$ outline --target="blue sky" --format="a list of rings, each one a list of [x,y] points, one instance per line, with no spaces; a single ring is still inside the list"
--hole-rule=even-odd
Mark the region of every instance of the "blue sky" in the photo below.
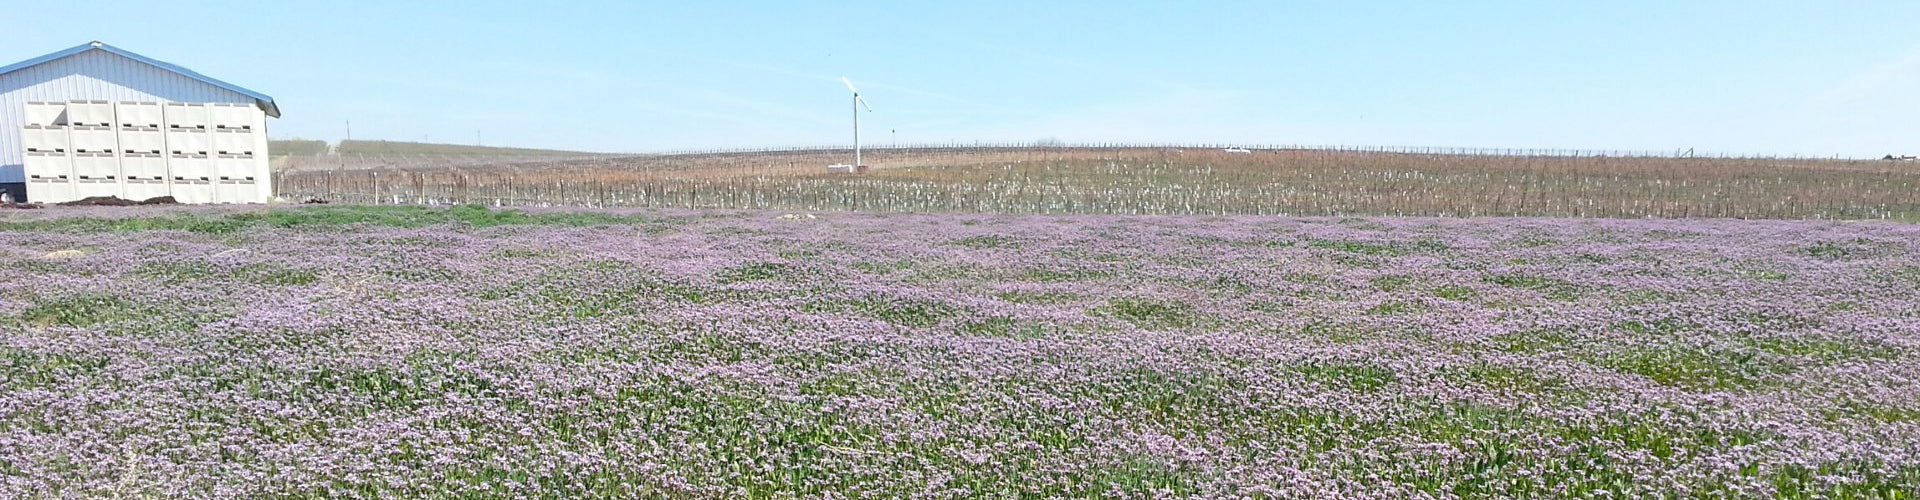
[[[848,98],[837,78],[852,77],[876,110],[861,117],[867,142],[1092,141],[1454,146],[1704,151],[1861,157],[1920,152],[1920,2],[1907,0],[1824,2],[1743,1],[1471,2],[838,2],[810,5],[794,2],[376,2],[10,1],[0,1],[10,25],[0,32],[0,60],[20,60],[97,39],[272,95],[286,113],[269,127],[273,136],[340,140],[351,120],[353,137],[553,148],[629,152],[707,148],[845,144],[850,141]]]

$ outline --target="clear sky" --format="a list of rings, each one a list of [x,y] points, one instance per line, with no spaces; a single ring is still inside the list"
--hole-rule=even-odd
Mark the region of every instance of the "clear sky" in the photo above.
[[[96,39],[272,95],[286,114],[269,126],[275,138],[342,139],[351,120],[353,137],[622,152],[849,143],[849,98],[837,79],[851,76],[877,112],[861,116],[867,142],[1100,141],[1451,146],[1702,151],[1861,157],[1920,152],[1920,0],[1809,1],[1131,2],[966,1],[962,2],[363,2],[0,1],[8,26],[0,32],[0,61],[22,60]]]

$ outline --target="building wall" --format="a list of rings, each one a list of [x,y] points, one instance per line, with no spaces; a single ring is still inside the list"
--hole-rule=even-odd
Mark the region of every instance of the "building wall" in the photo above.
[[[137,201],[170,195],[181,203],[265,203],[272,197],[268,142],[264,133],[266,114],[254,103],[172,103],[89,100],[66,102],[29,102],[25,107],[28,123],[23,134],[27,202],[58,203],[93,197],[116,197]]]
[[[251,97],[150,65],[100,50],[91,50],[0,76],[0,184],[24,182],[22,135],[25,102],[40,101],[100,100],[156,102],[213,102],[256,103]]]

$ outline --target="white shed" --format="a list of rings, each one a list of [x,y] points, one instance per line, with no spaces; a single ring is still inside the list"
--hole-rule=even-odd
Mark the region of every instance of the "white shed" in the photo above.
[[[265,118],[281,116],[272,97],[97,41],[0,67],[0,192],[15,200],[55,202],[105,194],[132,199],[171,195],[185,202],[261,202],[271,197]]]

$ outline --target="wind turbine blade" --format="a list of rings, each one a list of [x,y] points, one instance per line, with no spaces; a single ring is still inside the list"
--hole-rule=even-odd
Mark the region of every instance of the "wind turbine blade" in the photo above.
[[[871,113],[873,110],[869,104],[862,98],[856,96],[856,100]]]
[[[859,92],[847,77],[842,77],[842,81],[850,91],[856,94]]]

